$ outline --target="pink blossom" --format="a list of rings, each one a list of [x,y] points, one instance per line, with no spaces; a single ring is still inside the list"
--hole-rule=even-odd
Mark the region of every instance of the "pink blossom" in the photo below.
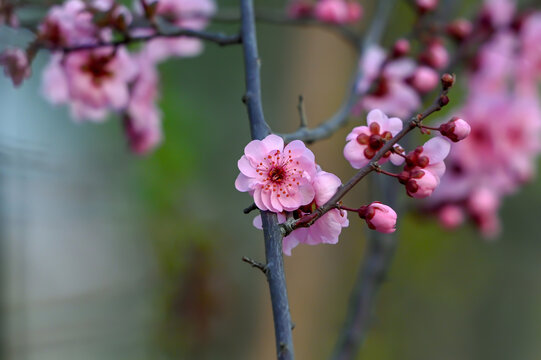
[[[541,48],[539,45],[541,42],[541,12],[537,12],[529,16],[524,22],[521,28],[520,35],[520,44],[522,51],[521,50],[519,72],[520,80],[527,83],[530,88],[536,88],[537,84],[536,82],[541,78]]]
[[[64,4],[52,6],[43,21],[38,28],[38,36],[40,40],[44,41],[53,46],[67,46],[89,44],[93,44],[101,40],[107,40],[110,36],[100,31],[93,21],[93,15],[88,9],[86,4],[81,0],[67,0]]]
[[[376,82],[375,90],[368,94],[364,95],[353,111],[355,113],[359,113],[363,110],[368,110],[379,109],[392,116],[407,117],[416,109],[421,105],[420,97],[416,90],[409,85],[407,81],[414,73],[416,65],[413,60],[406,58],[400,58],[384,65],[386,56],[383,50],[378,47],[371,47],[366,52],[360,64],[363,75],[358,85],[358,91],[362,94],[366,93],[373,85]]]
[[[500,225],[497,214],[500,205],[499,196],[487,188],[481,187],[483,188],[476,189],[470,196],[468,200],[468,208],[471,213],[474,220],[479,226],[483,235],[490,238],[496,236],[500,231]]]
[[[359,169],[368,164],[377,152],[384,145],[385,141],[390,139],[398,133],[403,127],[402,121],[398,118],[389,118],[381,111],[376,109],[369,112],[367,116],[367,126],[361,126],[354,128],[346,138],[347,143],[343,152],[344,156],[350,163],[353,168]],[[401,157],[390,152],[379,160],[380,165],[384,163],[390,158],[394,164],[399,164],[403,161]]]
[[[460,18],[453,21],[447,25],[446,29],[447,33],[453,37],[456,41],[462,41],[469,37],[473,31],[473,26],[470,21],[465,19]]]
[[[104,47],[93,50],[87,50],[74,52],[63,57],[59,54],[53,55],[49,64],[43,74],[43,94],[53,103],[69,103],[73,116],[77,119],[87,119],[95,121],[103,120],[109,110],[120,110],[128,106],[129,96],[129,84],[135,77],[137,73],[137,68],[125,49],[119,48],[115,50],[109,47]]]
[[[450,204],[451,205],[446,205],[440,209],[438,213],[440,224],[444,227],[448,229],[453,229],[461,225],[464,221],[464,213],[460,207],[456,205]]]
[[[415,71],[412,76],[410,80],[411,85],[418,91],[421,93],[426,93],[431,91],[439,84],[440,78],[439,74],[435,70],[430,67],[426,66],[419,66]]]
[[[510,24],[515,13],[516,6],[515,1],[511,0],[484,0],[483,13],[484,17],[494,28],[498,28],[506,26]]]
[[[319,0],[315,6],[314,10],[314,14],[317,19],[324,22],[338,24],[342,24],[354,22],[359,20],[362,14],[362,8],[358,3],[344,0]]]
[[[20,86],[25,78],[29,78],[31,74],[31,70],[27,55],[25,51],[21,49],[17,48],[9,48],[0,53],[0,66],[4,66],[4,74],[12,80],[14,86]]]
[[[306,0],[292,0],[288,5],[287,9],[287,13],[288,17],[295,19],[311,17],[313,12],[313,7],[312,3]]]
[[[383,233],[393,233],[396,229],[396,225],[397,215],[395,211],[390,207],[381,203],[376,201],[366,206],[361,207],[359,214],[361,218],[365,219],[369,228]]]
[[[311,245],[324,244],[336,244],[338,240],[342,228],[348,226],[347,212],[342,210],[334,209],[329,211],[308,228],[300,228],[296,229],[283,239],[283,253],[289,256],[291,255],[291,250],[301,243]],[[302,216],[308,214],[328,201],[334,194],[341,183],[340,179],[333,174],[318,169],[313,185],[315,190],[315,196],[313,202],[309,205],[305,206],[298,210],[298,216]],[[261,217],[257,216],[254,220],[254,226],[262,230]],[[278,213],[278,220],[281,224],[287,219],[283,213]]]
[[[212,16],[217,9],[213,0],[161,0],[157,3],[156,14],[166,19],[179,28],[195,30],[202,30],[207,26],[208,18]],[[162,61],[171,56],[186,57],[198,56],[203,51],[203,45],[200,39],[185,37],[171,39],[155,39],[147,43],[147,49],[149,53],[154,61]]]
[[[254,201],[259,209],[277,212],[296,210],[301,206],[311,203],[315,195],[315,191],[312,183],[316,174],[316,168],[314,155],[301,141],[295,140],[285,146],[282,138],[275,135],[270,135],[262,140],[253,140],[245,148],[244,154],[238,162],[238,167],[241,172],[235,182],[236,189],[242,192],[248,192],[254,197]]]
[[[425,12],[431,11],[435,10],[438,5],[439,0],[415,0],[415,4],[420,11],[424,13]]]
[[[449,62],[449,55],[444,45],[438,40],[434,40],[429,44],[425,50],[421,55],[421,61],[433,68],[441,70],[447,66]]]
[[[454,117],[446,123],[442,124],[439,128],[441,135],[446,137],[453,141],[453,142],[457,142],[465,139],[469,135],[471,131],[471,127],[467,122],[462,119],[458,117]]]
[[[159,76],[154,64],[145,53],[141,53],[135,59],[139,68],[139,72],[132,87],[130,99],[124,119],[125,123],[125,132],[129,142],[130,147],[132,151],[138,154],[142,154],[147,153],[155,148],[162,140],[161,113],[156,104],[158,93],[158,82]]]

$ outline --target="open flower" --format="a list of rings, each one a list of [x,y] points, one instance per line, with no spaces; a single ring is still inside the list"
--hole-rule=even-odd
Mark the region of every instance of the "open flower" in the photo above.
[[[259,209],[275,212],[290,211],[296,210],[301,206],[311,203],[315,195],[315,191],[312,183],[316,174],[316,167],[314,155],[305,145],[302,141],[296,140],[284,147],[283,138],[272,134],[261,140],[253,140],[245,148],[245,153],[238,162],[240,173],[235,182],[236,189],[242,192],[248,192],[254,197],[254,201]]]
[[[389,140],[401,130],[403,125],[399,118],[389,118],[380,110],[376,109],[369,112],[367,118],[367,122],[368,126],[361,126],[354,128],[346,138],[347,143],[343,152],[344,156],[350,163],[353,168],[359,169],[368,164],[374,156],[383,146],[387,140]],[[393,163],[397,165],[401,164],[403,159],[399,156],[388,151],[379,161],[380,165],[384,163],[390,158]]]
[[[311,245],[324,244],[337,244],[342,228],[350,225],[347,216],[347,212],[343,210],[332,209],[320,218],[308,228],[301,227],[296,229],[283,239],[283,253],[289,256],[291,255],[291,250],[301,243]],[[335,193],[341,183],[340,179],[336,175],[318,169],[313,185],[315,190],[315,196],[312,203],[302,207],[294,213],[294,216],[302,216],[313,212],[317,207],[321,206],[329,200]],[[259,229],[262,229],[261,218],[259,215],[254,220],[254,226]],[[283,213],[278,213],[278,220],[281,224],[287,219]]]
[[[77,119],[87,119],[95,121],[102,121],[110,109],[120,110],[127,106],[129,99],[129,85],[134,79],[137,74],[137,68],[127,51],[123,48],[102,47],[94,50],[83,50],[71,53],[63,57],[61,54],[54,54],[43,74],[43,93],[52,103],[70,103],[73,116]]]

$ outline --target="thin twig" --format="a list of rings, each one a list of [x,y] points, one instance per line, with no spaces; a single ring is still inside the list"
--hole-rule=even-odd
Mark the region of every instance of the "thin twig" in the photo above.
[[[164,38],[189,37],[204,40],[215,43],[221,46],[237,44],[241,43],[241,35],[228,35],[220,33],[214,33],[203,31],[199,31],[188,29],[179,29],[171,33],[157,32],[149,35],[141,36],[135,36],[125,37],[121,39],[108,42],[100,42],[92,44],[85,44],[81,45],[64,47],[60,46],[56,46],[44,43],[40,47],[53,51],[61,51],[66,53],[76,51],[94,49],[104,47],[116,47],[133,43],[142,42],[158,38]]]
[[[304,104],[304,99],[302,95],[299,95],[299,99],[297,108],[299,113],[300,121],[300,128],[306,128],[307,126],[307,118],[305,109]]]
[[[333,360],[353,360],[357,358],[359,350],[372,321],[375,299],[379,289],[387,276],[397,244],[397,237],[396,232],[392,234],[383,234],[369,230],[367,234],[366,248],[360,263],[357,277],[349,299],[349,304],[343,327],[340,332],[331,358]],[[398,188],[391,178],[378,178],[377,182],[371,181],[371,192],[376,192],[379,199],[396,210],[398,205],[396,200]]]
[[[289,307],[283,263],[282,250],[282,233],[277,219],[277,215],[271,212],[261,211],[262,224],[264,235],[266,259],[266,274],[269,285],[274,322],[277,359],[282,360],[294,360],[294,355]],[[247,107],[252,139],[262,139],[270,133],[270,129],[265,121],[262,107],[260,77],[260,64],[257,46],[253,0],[241,0],[241,30],[243,45],[245,72],[246,92],[243,99]]]
[[[285,134],[278,134],[283,137],[285,142],[289,142],[298,139],[309,143],[329,137],[340,128],[346,125],[353,107],[364,94],[358,91],[357,85],[364,75],[359,63],[367,49],[379,42],[390,15],[393,6],[396,0],[380,0],[378,8],[370,26],[363,40],[359,57],[355,65],[356,69],[349,85],[346,97],[338,110],[328,119],[318,126],[312,129],[304,128],[299,128],[296,132]]]
[[[251,265],[251,266],[260,270],[265,274],[267,273],[267,266],[264,264],[260,262],[254,260],[245,256],[243,257],[242,258],[242,262],[243,261]]]
[[[257,207],[255,203],[252,203],[250,206],[246,207],[243,211],[244,214],[248,214],[252,211],[257,209]]]
[[[447,105],[448,101],[447,94],[450,87],[444,87],[441,92],[432,105],[427,108],[423,113],[418,114],[405,122],[402,130],[390,140],[385,143],[382,148],[378,151],[367,165],[363,167],[344,185],[340,186],[332,198],[323,205],[319,207],[312,213],[304,216],[298,219],[289,219],[281,225],[284,236],[286,236],[298,227],[309,227],[318,219],[327,212],[337,207],[337,203],[362,179],[377,168],[377,162],[399,141],[409,132],[420,125],[423,120],[433,113],[439,111],[443,106]]]

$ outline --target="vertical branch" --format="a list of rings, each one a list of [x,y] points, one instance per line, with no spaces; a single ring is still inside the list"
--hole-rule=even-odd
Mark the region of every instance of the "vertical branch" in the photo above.
[[[277,356],[278,360],[290,360],[294,358],[290,316],[282,254],[282,233],[278,223],[276,214],[262,211],[261,215],[265,242],[266,262],[266,274],[269,285],[274,322]],[[253,139],[262,139],[271,132],[269,127],[264,119],[261,98],[260,73],[260,61],[258,55],[253,4],[253,0],[241,0],[241,32],[244,54],[246,85],[246,92],[243,100],[247,107],[250,123],[251,135]]]
[[[397,243],[397,234],[383,234],[370,230],[367,234],[367,242],[363,260],[360,264],[356,280],[350,296],[345,322],[339,335],[331,360],[351,360],[356,359],[372,320],[374,304],[379,288],[384,281],[391,264]],[[371,182],[372,191],[386,204],[397,209],[397,188],[393,178],[385,177],[377,177],[377,183]]]

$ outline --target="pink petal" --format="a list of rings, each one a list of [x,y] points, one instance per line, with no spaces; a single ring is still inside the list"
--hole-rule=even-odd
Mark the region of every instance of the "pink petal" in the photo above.
[[[447,140],[442,137],[434,137],[426,142],[423,146],[423,155],[428,156],[430,160],[430,164],[437,163],[442,161],[446,158],[449,153],[451,144]]]
[[[258,174],[256,170],[253,166],[248,158],[244,155],[239,159],[238,163],[238,167],[241,172],[246,176],[254,178],[258,176]]]
[[[241,173],[240,173],[235,181],[235,187],[238,191],[245,192],[252,190],[254,182],[254,179],[247,176]]]
[[[262,140],[263,145],[267,148],[267,153],[271,152],[275,150],[283,151],[284,149],[284,143],[283,139],[279,136],[272,134],[266,137],[266,138]]]
[[[382,111],[378,109],[374,109],[369,112],[367,116],[367,124],[369,125],[374,122],[375,122],[381,125],[385,123],[387,119],[387,117]]]

